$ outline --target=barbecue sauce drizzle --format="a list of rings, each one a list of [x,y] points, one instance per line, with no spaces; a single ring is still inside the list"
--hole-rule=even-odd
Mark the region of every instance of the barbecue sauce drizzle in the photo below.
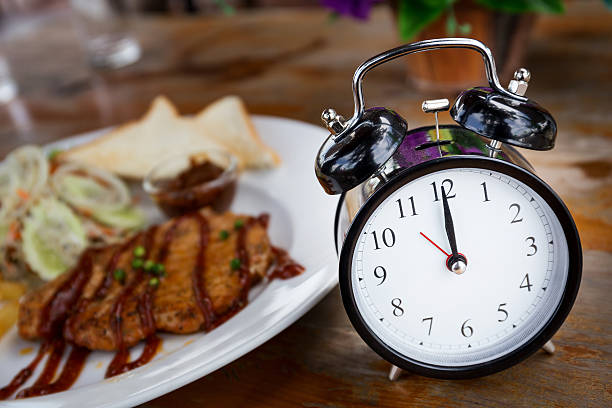
[[[138,310],[142,328],[146,336],[146,343],[140,357],[136,361],[128,362],[129,356],[129,350],[124,343],[122,327],[122,314],[125,303],[134,290],[143,282],[143,278],[146,278],[146,273],[141,269],[135,271],[136,275],[134,279],[123,289],[113,306],[112,313],[111,327],[115,338],[116,346],[118,350],[113,359],[109,365],[105,374],[105,378],[109,378],[145,364],[152,359],[156,352],[161,340],[155,333],[155,324],[152,312],[152,295],[151,289],[148,285],[144,293],[138,298]],[[144,237],[145,254],[150,254],[157,230],[156,225],[147,231]]]
[[[272,246],[272,250],[275,260],[275,264],[267,277],[271,280],[279,278],[285,280],[297,276],[304,272],[305,268],[291,258],[286,250]]]
[[[82,369],[89,350],[74,345],[60,376],[55,382],[51,383],[65,346],[65,341],[62,335],[62,331],[68,315],[72,308],[78,301],[84,287],[91,275],[93,266],[92,259],[92,250],[86,250],[81,256],[77,265],[66,279],[59,287],[42,310],[38,333],[44,340],[36,356],[28,366],[20,371],[9,384],[0,390],[0,399],[6,399],[29,379],[44,356],[51,350],[51,354],[47,359],[46,366],[41,375],[34,385],[21,391],[17,397],[22,398],[33,396],[44,395],[69,388],[74,382]]]
[[[11,395],[22,385],[28,380],[42,359],[46,354],[51,344],[47,342],[43,342],[40,347],[38,352],[36,356],[30,363],[30,364],[21,370],[19,372],[8,385],[0,389],[0,400],[3,400],[7,398]]]
[[[203,328],[207,332],[213,328],[218,318],[214,311],[212,301],[210,297],[203,281],[205,279],[204,272],[206,267],[205,260],[206,249],[208,245],[210,232],[207,220],[199,213],[195,213],[195,219],[197,220],[199,229],[199,248],[197,260],[192,273],[192,283],[195,299],[204,319]]]
[[[128,241],[117,247],[108,261],[104,268],[105,274],[104,278],[95,289],[91,298],[81,297],[77,303],[76,312],[67,318],[64,329],[64,338],[69,341],[74,341],[73,330],[76,323],[74,317],[80,315],[88,306],[92,299],[103,298],[108,291],[113,281],[113,273],[122,254],[132,248],[132,247],[139,237],[139,235],[135,235]]]
[[[0,389],[0,400],[6,399],[29,379],[44,356],[50,352],[44,369],[34,385],[19,392],[17,398],[39,396],[66,390],[77,380],[90,350],[74,345],[58,378],[52,383],[67,341],[73,340],[73,327],[75,323],[69,314],[74,307],[76,316],[85,309],[91,300],[81,296],[86,283],[90,279],[93,267],[92,254],[95,250],[86,250],[69,276],[55,292],[42,311],[39,334],[44,340],[36,356],[29,365],[20,371],[6,387]],[[238,230],[235,254],[240,261],[239,276],[241,287],[240,295],[229,309],[219,315],[214,310],[212,302],[204,283],[205,256],[210,236],[210,228],[205,217],[197,212],[176,218],[165,233],[162,244],[157,255],[157,262],[164,262],[177,229],[184,220],[191,218],[197,220],[199,231],[199,248],[196,262],[192,274],[192,283],[196,302],[204,318],[202,329],[207,332],[229,319],[246,305],[251,286],[254,282],[250,272],[250,261],[246,243],[246,237],[249,229],[258,224],[266,229],[270,218],[267,214],[248,218],[243,227]],[[143,351],[137,360],[128,363],[129,351],[124,343],[121,325],[124,303],[147,275],[140,269],[136,277],[124,288],[113,306],[113,318],[111,325],[118,350],[107,370],[105,377],[110,377],[143,365],[152,359],[158,350],[161,339],[156,335],[153,311],[154,287],[148,286],[138,300],[138,310],[146,341]],[[143,234],[138,234],[117,248],[105,267],[105,276],[94,292],[93,298],[104,298],[113,283],[113,273],[122,254],[131,249]],[[289,257],[288,252],[276,247],[271,247],[276,262],[268,276],[271,279],[287,279],[303,272],[304,268]],[[145,250],[150,253],[158,227],[152,227],[145,234]]]
[[[51,351],[49,355],[43,371],[39,376],[35,383],[33,387],[37,387],[46,385],[52,382],[55,375],[56,370],[60,362],[64,352],[66,344],[62,337],[56,338],[51,342]],[[21,394],[28,390],[26,389],[17,394],[17,398],[19,398]]]

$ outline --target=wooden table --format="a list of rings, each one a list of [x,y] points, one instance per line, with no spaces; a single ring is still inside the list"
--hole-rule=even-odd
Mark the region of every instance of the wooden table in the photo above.
[[[386,379],[388,367],[354,332],[344,312],[338,289],[334,289],[323,301],[287,330],[237,361],[200,380],[144,405],[151,408],[194,406],[304,407],[409,406],[612,406],[612,311],[610,297],[612,290],[612,102],[612,15],[598,2],[571,2],[567,16],[541,18],[528,45],[527,65],[534,75],[528,95],[550,109],[560,125],[556,150],[545,153],[525,152],[540,174],[560,193],[573,213],[581,234],[585,259],[582,286],[573,312],[554,338],[558,351],[553,357],[539,351],[522,364],[486,378],[466,381],[440,381],[406,374],[393,384]],[[318,124],[321,110],[330,106],[348,115],[352,109],[350,82],[354,68],[367,57],[398,44],[390,11],[379,8],[367,24],[341,20],[331,24],[325,11],[315,10],[274,10],[226,18],[145,18],[134,23],[134,31],[142,40],[145,51],[142,61],[132,67],[112,72],[94,72],[87,68],[75,37],[60,14],[46,18],[33,29],[0,38],[21,87],[21,98],[0,110],[0,155],[25,142],[41,143],[141,116],[153,96],[166,93],[184,113],[194,112],[216,97],[232,93],[243,95],[253,113],[285,116]],[[369,75],[365,88],[369,105],[388,105],[405,115],[413,126],[431,123],[431,118],[419,113],[420,101],[438,95],[419,95],[406,84],[403,63],[395,63]]]

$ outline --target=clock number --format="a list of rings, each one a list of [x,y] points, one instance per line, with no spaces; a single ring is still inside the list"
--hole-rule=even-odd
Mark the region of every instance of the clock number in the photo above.
[[[509,206],[509,210],[513,209],[511,208],[516,208],[516,214],[515,214],[513,219],[512,219],[511,223],[515,223],[522,222],[523,220],[523,218],[518,218],[520,211],[520,205],[516,203],[514,203]]]
[[[488,197],[487,187],[486,186],[486,182],[481,183],[481,184],[483,188],[484,198],[483,202],[486,202],[491,201]]]
[[[444,187],[446,198],[452,198],[456,197],[456,193],[451,195],[451,193],[453,186],[453,181],[449,179],[444,179],[441,184],[442,187]],[[429,184],[431,184],[433,188],[434,194],[434,202],[440,200],[438,195],[436,182],[433,182]],[[445,186],[445,184],[448,184],[448,187]]]
[[[536,254],[537,252],[537,247],[535,244],[535,238],[533,237],[528,237],[524,240],[527,242],[527,241],[531,241],[529,248],[533,248],[533,252],[532,253],[528,253],[527,256],[532,256]]]
[[[414,198],[412,195],[409,199],[410,203],[411,201],[412,216],[414,216],[418,215],[415,208]]]
[[[501,312],[505,315],[504,318],[500,319],[498,319],[498,322],[503,322],[507,319],[509,315],[507,311],[501,307],[508,305],[505,303],[501,303],[498,307],[497,311]]]
[[[392,229],[388,228],[385,228],[382,233],[382,240],[383,244],[387,247],[393,247],[395,243],[395,235]],[[377,236],[376,231],[372,231],[372,233],[374,240],[375,245],[375,249],[381,249],[379,245],[378,239]]]
[[[402,307],[401,306],[401,299],[397,298],[395,298],[391,300],[391,304],[394,308],[393,310],[393,314],[394,316],[399,317],[403,315],[404,313],[404,311]]]
[[[468,325],[466,325],[470,319],[468,319],[462,324],[461,329],[461,333],[464,337],[468,338],[472,336],[474,332],[472,327]]]
[[[422,318],[422,322],[429,321],[429,325],[428,334],[429,336],[431,333],[432,325],[433,321],[433,317]]]
[[[404,215],[403,207],[401,199],[397,199],[396,201],[398,204],[400,215],[399,219],[400,218],[405,218],[405,213]],[[414,197],[412,196],[409,198],[410,204],[411,202],[412,216],[414,216],[418,215],[416,212],[414,200]]]
[[[402,205],[401,199],[402,198],[396,200],[396,202],[398,203],[400,215],[399,219],[400,218],[405,218]]]
[[[379,286],[386,280],[387,274],[387,273],[384,267],[380,266],[376,266],[374,270],[374,276],[379,279],[381,279],[381,281],[376,285]],[[381,271],[379,272],[377,274],[377,271]]]
[[[530,293],[532,285],[533,284],[530,284],[529,276],[530,275],[526,274],[522,281],[520,286],[518,287],[521,288],[527,288]]]

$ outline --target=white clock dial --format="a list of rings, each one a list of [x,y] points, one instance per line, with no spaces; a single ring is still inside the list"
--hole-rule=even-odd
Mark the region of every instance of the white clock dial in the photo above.
[[[524,183],[499,172],[474,168],[456,168],[434,172],[407,183],[388,196],[373,212],[364,225],[353,252],[351,275],[353,295],[360,314],[371,331],[386,345],[404,356],[429,364],[445,366],[467,366],[489,361],[509,353],[534,337],[549,320],[561,301],[568,273],[568,246],[559,220],[544,199]],[[452,273],[447,267],[446,260],[451,251],[445,227],[441,186],[445,191],[453,221],[458,252],[465,256],[467,265],[463,274]]]

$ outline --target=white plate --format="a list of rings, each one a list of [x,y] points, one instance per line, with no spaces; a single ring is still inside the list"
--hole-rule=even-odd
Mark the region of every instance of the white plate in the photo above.
[[[289,280],[277,280],[255,287],[249,296],[250,302],[241,312],[211,332],[188,335],[163,335],[163,349],[152,362],[127,373],[105,380],[104,373],[114,354],[106,352],[95,352],[90,355],[80,377],[70,390],[52,395],[27,399],[1,401],[0,406],[15,407],[124,407],[142,403],[176,389],[222,367],[254,349],[283,330],[307,312],[337,283],[337,260],[333,243],[333,219],[337,200],[324,194],[316,180],[313,169],[314,157],[328,132],[315,126],[287,119],[256,116],[254,122],[262,138],[279,152],[283,160],[282,166],[275,170],[243,174],[240,180],[233,210],[254,214],[267,211],[271,216],[269,231],[273,243],[288,250],[295,259],[307,268],[305,273]],[[19,370],[27,365],[34,356],[39,344],[22,340],[14,327],[0,342],[0,387],[8,383]],[[104,133],[100,131],[59,141],[47,148],[64,148],[85,142]],[[26,385],[33,383],[45,363],[41,362],[38,369]],[[133,355],[140,354],[141,346],[134,349]],[[33,349],[29,354],[19,353],[28,348]]]

